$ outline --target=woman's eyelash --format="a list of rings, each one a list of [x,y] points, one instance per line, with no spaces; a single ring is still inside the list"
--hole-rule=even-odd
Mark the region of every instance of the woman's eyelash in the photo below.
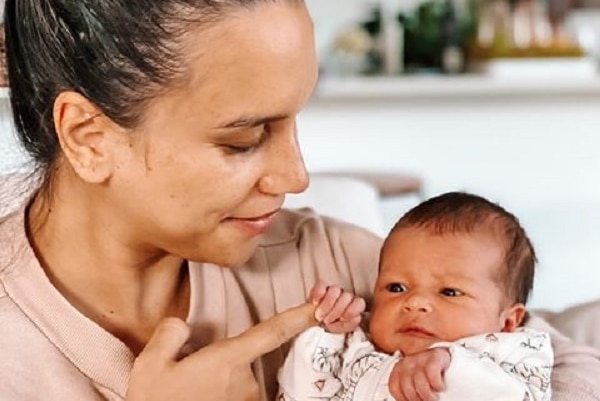
[[[248,153],[254,150],[259,146],[257,145],[240,146],[230,145],[226,145],[226,149],[231,153],[236,154],[241,154]]]
[[[262,126],[263,129],[262,133],[258,141],[254,143],[245,145],[226,145],[224,146],[230,153],[235,154],[240,154],[249,153],[257,149],[265,143],[269,139],[271,131],[269,123]]]

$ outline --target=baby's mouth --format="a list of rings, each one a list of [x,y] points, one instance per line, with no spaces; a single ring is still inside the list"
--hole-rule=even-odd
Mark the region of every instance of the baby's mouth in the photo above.
[[[423,338],[428,338],[435,337],[435,335],[430,331],[419,325],[410,325],[400,330],[401,333],[411,336]]]

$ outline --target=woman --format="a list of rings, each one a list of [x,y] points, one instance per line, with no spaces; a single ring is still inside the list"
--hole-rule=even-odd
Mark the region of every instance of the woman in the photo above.
[[[373,288],[380,240],[367,232],[305,212],[280,211],[285,194],[305,190],[307,177],[297,143],[295,118],[313,90],[317,75],[311,20],[302,0],[77,0],[7,0],[5,12],[11,103],[20,140],[38,164],[42,183],[30,201],[0,224],[0,370],[0,399],[17,400],[131,400],[244,400],[273,398],[276,374],[287,348],[277,346],[313,323],[311,306],[301,307],[267,320],[278,313],[303,303],[307,291],[318,280],[336,283],[367,297]]]

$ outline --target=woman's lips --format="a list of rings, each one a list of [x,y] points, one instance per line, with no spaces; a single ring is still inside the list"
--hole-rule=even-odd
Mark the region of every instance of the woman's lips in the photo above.
[[[268,213],[264,215],[256,217],[231,217],[226,220],[232,222],[245,231],[249,233],[253,236],[260,236],[266,232],[278,210]]]

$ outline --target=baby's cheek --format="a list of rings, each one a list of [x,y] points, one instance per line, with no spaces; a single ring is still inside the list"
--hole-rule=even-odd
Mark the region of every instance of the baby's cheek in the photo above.
[[[388,352],[387,349],[392,347],[389,342],[392,340],[393,334],[388,332],[388,327],[391,326],[386,324],[380,317],[380,315],[374,314],[371,317],[369,327],[369,331],[371,339],[377,348],[383,350],[384,352]]]
[[[447,326],[445,330],[449,337],[445,341],[455,341],[465,337],[482,334],[488,332],[498,331],[496,325],[492,323],[489,317],[479,316],[476,314],[474,315],[466,316],[462,315],[456,316],[452,319],[446,320]]]

